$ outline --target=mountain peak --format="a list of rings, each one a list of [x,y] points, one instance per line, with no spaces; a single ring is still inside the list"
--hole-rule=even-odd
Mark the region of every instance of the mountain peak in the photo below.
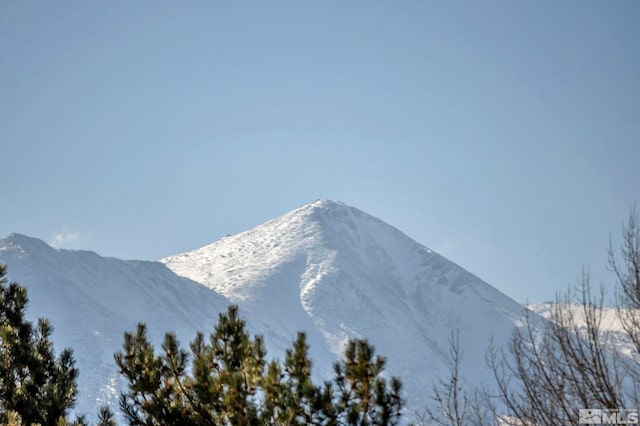
[[[331,208],[336,208],[340,206],[345,206],[347,205],[342,202],[337,200],[323,199],[316,199],[316,200],[306,204],[302,207],[308,207]]]
[[[318,199],[291,211],[264,224],[279,224],[279,226],[300,227],[306,228],[306,235],[312,228],[319,228],[320,231],[327,231],[333,229],[339,232],[344,232],[346,229],[350,233],[359,229],[359,225],[366,223],[377,223],[395,231],[393,232],[401,232],[377,218],[357,208],[351,206],[339,201],[324,199]],[[262,225],[253,229],[259,229]]]
[[[293,212],[300,210],[327,211],[350,211],[354,212],[365,213],[363,211],[347,204],[341,201],[336,200],[324,199],[318,199],[314,201],[306,204],[292,211]]]
[[[388,358],[391,373],[403,376],[408,372],[424,371],[425,359],[444,359],[451,330],[458,329],[474,366],[483,364],[483,349],[493,334],[497,342],[510,336],[516,318],[521,318],[522,307],[472,274],[410,238],[394,227],[358,209],[337,201],[316,200],[245,232],[224,238],[207,246],[160,260],[177,274],[198,282],[222,294],[250,315],[250,325],[279,353],[285,349],[298,330],[306,330],[310,344],[320,365],[329,366],[330,355],[340,356],[349,338],[368,338],[384,354],[393,354],[408,341],[416,344],[410,355]],[[413,404],[425,401],[430,375],[446,369],[446,363],[433,361],[425,377],[408,379],[406,384]],[[468,373],[474,377],[483,374],[473,370]]]
[[[11,233],[6,237],[1,240],[10,243],[18,244],[20,243],[29,242],[42,241],[36,238],[30,237],[26,235],[18,233]]]
[[[344,210],[350,210],[355,208],[348,205],[341,201],[326,199],[318,199],[314,201],[309,203],[308,203],[298,209],[319,210],[329,211]]]
[[[43,241],[37,238],[30,237],[26,235],[18,233],[12,233],[3,239],[0,239],[0,250],[16,249],[23,252],[38,252],[55,250]]]
[[[279,218],[287,218],[299,215],[309,216],[317,219],[321,218],[336,217],[343,217],[351,212],[360,211],[342,202],[325,199],[319,199],[306,204],[287,213]]]

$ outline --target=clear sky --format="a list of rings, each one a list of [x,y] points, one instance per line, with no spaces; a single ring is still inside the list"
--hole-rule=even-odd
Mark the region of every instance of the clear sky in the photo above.
[[[200,247],[230,233],[238,233],[317,198],[337,199],[387,221],[418,241],[446,256],[520,302],[548,300],[577,279],[584,264],[598,283],[610,281],[604,267],[610,233],[617,237],[623,220],[640,197],[640,1],[190,1],[84,1],[44,2],[7,0],[0,2],[0,237],[18,231],[61,247],[91,249],[103,255],[151,260]]]

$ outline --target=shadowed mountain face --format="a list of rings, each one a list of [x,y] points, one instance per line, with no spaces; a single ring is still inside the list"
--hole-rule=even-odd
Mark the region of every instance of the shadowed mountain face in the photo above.
[[[492,335],[498,343],[505,340],[522,318],[524,308],[483,281],[385,223],[357,209],[332,201],[316,201],[243,233],[230,236],[202,248],[162,259],[162,263],[104,258],[92,252],[53,249],[41,241],[15,234],[0,241],[0,262],[8,264],[10,278],[28,287],[31,302],[28,312],[31,318],[48,317],[56,329],[54,336],[57,349],[73,347],[81,373],[78,412],[95,414],[102,403],[117,403],[118,378],[112,354],[121,347],[124,330],[133,330],[138,322],[146,322],[156,343],[165,331],[174,331],[185,346],[198,330],[209,331],[228,303],[238,303],[252,331],[263,335],[270,355],[281,358],[299,330],[307,332],[316,377],[329,378],[332,364],[341,354],[348,338],[367,337],[388,360],[387,371],[403,379],[409,413],[423,409],[434,379],[447,372],[448,337],[458,329],[463,353],[463,373],[471,384],[490,383],[489,373],[484,366],[484,351]]]
[[[178,276],[159,262],[129,261],[102,257],[90,251],[55,250],[40,240],[14,234],[0,241],[0,262],[8,265],[8,278],[27,287],[30,302],[27,308],[27,316],[34,321],[39,317],[49,318],[54,328],[54,340],[57,354],[65,347],[73,348],[77,366],[80,370],[78,403],[75,412],[96,416],[100,406],[106,403],[118,410],[118,390],[122,384],[116,370],[113,354],[122,347],[124,331],[134,331],[138,322],[146,322],[155,341],[159,342],[166,331],[173,331],[185,344],[194,337],[197,330],[209,330],[217,320],[218,313],[225,310],[228,303],[225,298],[187,279]]]

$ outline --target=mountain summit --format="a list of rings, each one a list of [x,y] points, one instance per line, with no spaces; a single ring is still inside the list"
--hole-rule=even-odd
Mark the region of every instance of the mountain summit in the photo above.
[[[410,406],[417,410],[424,406],[433,381],[439,374],[446,374],[446,357],[450,332],[457,330],[465,353],[463,371],[471,382],[488,381],[488,373],[484,369],[484,351],[492,335],[498,342],[506,339],[523,313],[523,307],[470,273],[410,238],[394,227],[358,209],[339,202],[320,200],[301,207],[248,231],[225,238],[199,249],[160,260],[177,274],[203,284],[239,304],[254,330],[264,335],[269,348],[277,353],[281,352],[295,336],[296,330],[305,330],[309,335],[312,355],[321,374],[329,369],[333,360],[340,355],[348,338],[369,338],[379,353],[388,357],[389,373],[403,377]]]

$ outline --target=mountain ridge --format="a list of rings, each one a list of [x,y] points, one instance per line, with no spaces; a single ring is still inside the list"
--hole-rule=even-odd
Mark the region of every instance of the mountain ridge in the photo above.
[[[367,338],[388,361],[388,374],[400,376],[404,380],[409,412],[420,411],[426,403],[433,381],[447,372],[448,338],[458,329],[465,357],[462,370],[468,382],[477,386],[490,381],[490,373],[484,369],[484,351],[491,336],[499,343],[508,339],[514,326],[520,323],[524,308],[474,275],[407,236],[398,229],[358,209],[336,201],[316,200],[239,234],[228,236],[204,247],[151,262],[102,257],[91,251],[55,249],[38,240],[15,233],[0,241],[0,261],[9,265],[9,276],[27,287],[31,299],[30,316],[48,316],[56,328],[54,335],[57,350],[70,345],[77,354],[81,373],[78,412],[93,414],[101,402],[115,404],[120,384],[111,355],[122,345],[122,332],[134,329],[137,322],[146,322],[156,345],[165,331],[174,331],[185,345],[199,331],[210,332],[218,314],[230,303],[237,303],[251,331],[264,337],[269,356],[281,358],[299,331],[306,331],[316,378],[329,378],[333,362],[341,355],[348,338]]]
[[[197,331],[210,329],[217,320],[217,314],[225,309],[229,302],[223,297],[189,280],[176,275],[159,262],[127,260],[101,256],[92,251],[55,249],[38,239],[15,233],[0,241],[0,262],[8,265],[7,278],[27,287],[29,302],[26,313],[28,319],[34,321],[41,317],[49,318],[54,328],[53,337],[56,353],[67,347],[73,349],[79,371],[77,412],[92,417],[96,415],[101,404],[109,404],[117,411],[118,391],[124,384],[117,373],[112,354],[122,347],[124,332],[135,330],[138,321],[149,324],[149,334],[157,344],[166,332],[172,331],[185,342],[193,338]],[[168,321],[166,312],[172,312]]]

